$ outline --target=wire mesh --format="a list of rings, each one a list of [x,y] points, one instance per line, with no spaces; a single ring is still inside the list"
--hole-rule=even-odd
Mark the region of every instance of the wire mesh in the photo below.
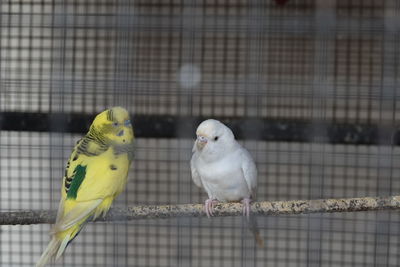
[[[0,137],[0,210],[37,209],[57,209],[64,167],[73,146],[83,133],[69,132],[65,121],[60,121],[56,114],[91,116],[111,106],[120,105],[128,109],[134,118],[152,115],[176,120],[175,129],[160,129],[160,138],[141,136],[137,140],[136,157],[130,171],[130,181],[114,205],[202,203],[207,195],[191,183],[189,163],[195,128],[188,130],[182,118],[220,118],[226,121],[240,119],[241,142],[255,158],[259,173],[258,200],[277,200],[397,195],[400,189],[399,148],[392,140],[399,121],[398,97],[399,56],[399,5],[397,1],[319,0],[259,1],[222,0],[118,1],[57,1],[0,1],[0,123]],[[258,249],[241,218],[189,218],[89,224],[67,249],[64,258],[54,266],[398,266],[400,261],[399,216],[397,211],[260,217],[258,221],[266,246]],[[0,266],[32,266],[47,244],[49,225],[0,226]],[[265,140],[256,127],[266,121],[275,121],[284,128],[286,122],[302,122],[309,139],[301,143],[288,128],[289,141]],[[354,125],[360,136],[371,136],[374,140],[359,145],[354,134],[345,132],[343,142],[331,143],[332,129],[343,124]],[[43,120],[7,121],[6,114],[46,114]],[[361,127],[366,125],[377,130],[372,135]],[[48,125],[39,132],[32,123]],[[15,131],[22,122],[24,130]]]

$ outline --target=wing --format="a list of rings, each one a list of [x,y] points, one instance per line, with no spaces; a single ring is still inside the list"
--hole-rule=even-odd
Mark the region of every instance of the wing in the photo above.
[[[102,198],[102,199],[119,194],[124,188],[126,183],[129,166],[131,162],[130,158],[129,151],[117,151],[113,146],[109,146],[107,150],[95,156],[94,151],[99,152],[97,145],[90,142],[84,142],[84,137],[77,145],[70,157],[65,174],[62,193],[64,199],[74,199],[77,201],[88,201]],[[81,144],[85,144],[85,149],[94,148],[89,154],[84,150],[80,151]]]
[[[68,162],[63,182],[62,193],[62,198],[60,202],[56,225],[53,231],[62,231],[69,228],[92,215],[97,207],[102,203],[104,199],[111,197],[112,199],[123,190],[125,185],[130,162],[126,153],[115,155],[112,146],[108,150],[98,155],[88,155],[85,153],[79,153],[77,149],[74,149]]]
[[[107,145],[102,143],[96,142],[86,136],[78,140],[74,148],[68,161],[66,166],[63,180],[62,193],[63,198],[66,198],[66,194],[70,191],[71,184],[74,184],[74,186],[80,185],[85,177],[85,175],[79,175],[79,177],[76,176],[77,166],[85,167],[89,164],[88,159],[92,157],[96,156],[104,152],[108,149]],[[79,184],[75,179],[82,179]],[[82,174],[81,172],[77,174]]]
[[[194,153],[193,154],[190,163],[191,170],[191,174],[193,182],[198,186],[198,187],[203,188],[203,186],[200,175],[199,174],[196,167],[196,164],[195,164],[198,159],[198,156],[196,152]]]
[[[77,201],[78,191],[79,195],[83,183],[86,179],[90,179],[87,174],[87,170],[89,163],[86,159],[86,156],[81,155],[77,155],[76,150],[74,150],[67,164],[63,180],[62,195],[59,206],[56,222],[52,231],[54,233],[63,231],[68,229],[75,225],[80,223],[90,217],[96,208],[100,205],[103,200],[102,198],[96,198],[86,201]]]
[[[66,230],[88,217],[92,215],[93,211],[100,205],[103,199],[96,199],[96,200],[81,202],[65,200],[64,209],[68,211],[58,218],[53,230],[53,232],[58,232]]]
[[[247,184],[253,198],[254,199],[256,198],[257,180],[257,170],[254,161],[249,153],[246,149],[242,148],[242,154],[241,152],[242,160],[241,169],[242,171]]]
[[[126,184],[130,161],[126,153],[116,156],[111,149],[100,155],[83,159],[86,164],[86,176],[79,187],[76,198],[77,201],[88,201],[100,198],[104,199],[108,197],[114,197],[123,191]]]

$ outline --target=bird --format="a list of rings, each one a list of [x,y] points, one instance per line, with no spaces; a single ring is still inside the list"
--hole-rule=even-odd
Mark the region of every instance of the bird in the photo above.
[[[79,233],[91,217],[96,220],[100,215],[104,217],[110,208],[115,198],[123,191],[126,186],[129,168],[134,156],[134,131],[127,110],[121,107],[112,107],[98,114],[93,121],[86,135],[77,142],[67,162],[61,188],[61,198],[55,224],[50,232],[51,240],[38,261],[35,267],[41,267],[60,258],[66,248]]]
[[[249,152],[237,142],[231,129],[219,121],[214,119],[208,119],[200,123],[196,131],[196,138],[192,150],[192,157],[190,163],[192,179],[195,185],[205,190],[209,197],[205,202],[205,212],[208,217],[214,216],[214,206],[219,202],[234,202],[241,201],[243,205],[243,215],[247,217],[250,224],[250,229],[254,235],[259,247],[263,247],[264,243],[260,235],[257,227],[255,218],[250,215],[250,202],[256,198],[257,180],[257,169],[254,161]]]

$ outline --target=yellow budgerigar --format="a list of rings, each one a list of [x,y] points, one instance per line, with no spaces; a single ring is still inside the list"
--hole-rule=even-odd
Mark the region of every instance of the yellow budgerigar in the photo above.
[[[67,246],[78,234],[90,217],[96,218],[107,213],[113,201],[125,188],[129,167],[133,157],[133,149],[134,135],[128,112],[123,107],[114,107],[98,114],[90,127],[89,132],[76,144],[67,164],[62,186],[60,202],[56,222],[51,232],[52,238],[36,265],[37,267],[44,266],[50,261],[55,261],[61,256]]]

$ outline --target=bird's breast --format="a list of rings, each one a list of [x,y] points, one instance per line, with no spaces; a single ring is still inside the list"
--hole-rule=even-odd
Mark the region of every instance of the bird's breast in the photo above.
[[[203,165],[198,169],[201,178],[206,190],[212,195],[220,201],[237,201],[250,196],[250,193],[245,179],[242,171],[240,162],[231,157],[226,157],[226,159],[221,160],[211,163],[199,163]]]

